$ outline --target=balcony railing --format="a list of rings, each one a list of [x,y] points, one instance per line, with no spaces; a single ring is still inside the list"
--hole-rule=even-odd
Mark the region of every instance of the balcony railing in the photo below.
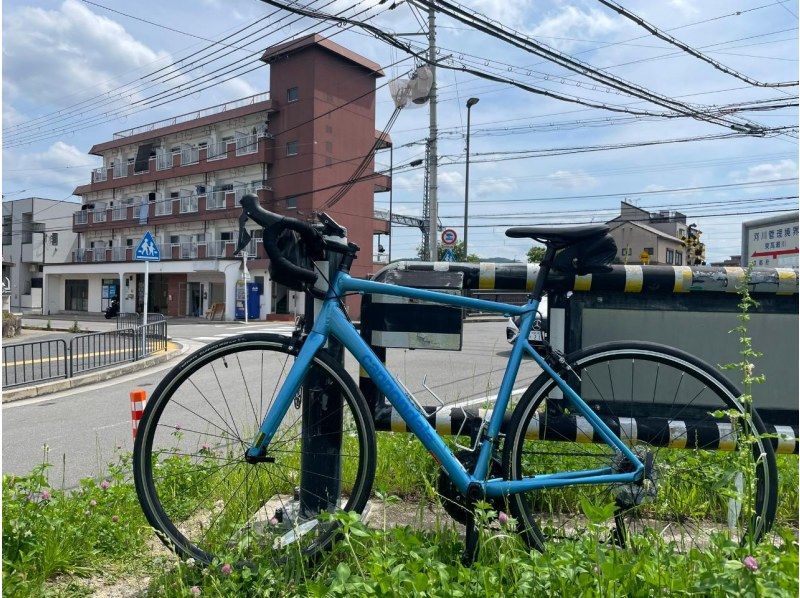
[[[129,204],[123,204],[125,205],[115,206],[113,209],[112,215],[112,219],[116,221],[121,220],[126,220],[128,217],[128,208]]]
[[[208,161],[223,159],[227,158],[227,141],[219,141],[221,142],[209,143],[207,146],[207,159]]]
[[[106,252],[104,247],[98,248],[92,248],[93,260],[95,262],[105,262]]]
[[[123,163],[115,163],[113,169],[113,175],[114,179],[127,177],[128,171],[128,166],[127,162]]]
[[[249,258],[256,258],[261,257],[259,247],[262,241],[262,238],[253,238],[248,244],[245,249]]]
[[[189,147],[187,148],[183,148],[180,153],[181,157],[181,166],[184,166],[199,163],[199,147]]]
[[[207,197],[206,206],[206,210],[211,210],[224,209],[226,206],[226,195],[227,191],[220,190],[208,193]]]
[[[87,250],[84,248],[79,248],[74,251],[73,258],[73,262],[82,263],[88,261],[89,255],[87,255]]]
[[[74,225],[78,225],[87,224],[88,220],[88,212],[85,210],[77,210],[73,215],[73,221]]]
[[[225,257],[225,249],[227,241],[219,240],[214,241],[210,241],[206,242],[206,257],[211,258],[216,258]]]
[[[107,218],[107,213],[105,208],[101,209],[93,210],[93,223],[106,222]]]
[[[190,213],[198,211],[198,196],[193,194],[191,195],[184,195],[180,197],[180,213]]]
[[[193,259],[197,258],[198,254],[198,250],[197,243],[193,242],[185,242],[180,244],[180,259]]]
[[[155,216],[173,215],[173,202],[174,198],[157,198],[155,202]]]
[[[103,182],[107,180],[107,167],[103,166],[92,171],[92,182]]]
[[[240,136],[236,138],[236,156],[246,155],[250,154],[257,153],[258,149],[258,144],[256,135]]]
[[[113,261],[126,261],[127,257],[127,247],[120,246],[118,247],[113,247],[112,250]]]
[[[156,156],[156,170],[159,171],[166,170],[172,168],[172,157],[171,153],[163,152],[158,152]]]

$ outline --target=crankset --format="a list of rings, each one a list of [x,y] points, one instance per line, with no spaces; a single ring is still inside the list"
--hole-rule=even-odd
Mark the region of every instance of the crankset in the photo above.
[[[469,512],[466,498],[458,489],[444,470],[440,470],[437,485],[437,491],[441,497],[442,504],[445,510],[454,520],[463,525],[467,525]],[[467,471],[473,471],[478,455],[477,451],[463,450],[455,453],[456,458],[462,463]],[[491,457],[488,478],[497,478],[502,477],[502,466],[499,458]],[[498,512],[506,510],[505,500],[501,498],[486,498],[487,502]]]

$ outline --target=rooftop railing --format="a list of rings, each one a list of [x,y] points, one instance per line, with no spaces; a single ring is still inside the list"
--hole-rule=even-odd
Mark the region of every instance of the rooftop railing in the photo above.
[[[159,128],[171,126],[198,119],[242,107],[269,100],[270,96],[269,92],[262,93],[202,109],[194,112],[187,113],[170,118],[150,123],[118,132],[113,135],[114,140],[121,139],[142,133],[149,132]]]

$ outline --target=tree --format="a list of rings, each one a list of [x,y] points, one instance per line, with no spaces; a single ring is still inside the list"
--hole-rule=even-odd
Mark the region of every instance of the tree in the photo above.
[[[540,246],[533,246],[527,253],[528,263],[540,263],[544,257],[546,249]]]
[[[454,254],[455,258],[453,261],[460,262],[467,262],[476,263],[480,262],[480,258],[475,254],[470,254],[465,258],[465,253],[463,241],[461,241],[450,247]],[[438,261],[444,261],[444,257],[447,247],[441,244],[437,244]],[[418,255],[421,260],[425,259],[422,246],[418,246],[417,251]]]

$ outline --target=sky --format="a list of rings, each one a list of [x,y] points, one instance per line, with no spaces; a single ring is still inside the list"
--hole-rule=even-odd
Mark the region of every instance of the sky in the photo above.
[[[383,129],[394,108],[386,81],[407,75],[415,64],[404,53],[360,31],[288,16],[257,0],[177,0],[158,2],[4,0],[3,5],[3,154],[2,190],[4,201],[32,195],[76,202],[70,191],[88,180],[99,159],[86,153],[94,143],[112,138],[113,132],[268,90],[268,68],[256,60],[263,47],[315,30],[385,66],[388,78],[378,81],[376,128]],[[622,199],[651,210],[679,210],[702,230],[709,262],[740,253],[741,222],[797,207],[798,147],[796,133],[762,137],[746,136],[517,159],[495,154],[720,135],[733,132],[724,126],[688,118],[640,117],[562,101],[440,67],[436,80],[439,91],[439,214],[443,225],[463,231],[466,100],[479,98],[471,113],[469,252],[482,256],[524,260],[529,241],[505,238],[504,229],[514,225],[606,221],[618,214]],[[558,50],[654,92],[689,103],[696,109],[783,97],[796,105],[771,111],[741,113],[748,121],[769,127],[797,126],[797,88],[759,87],[729,75],[655,37],[595,0],[462,0],[465,5]],[[762,83],[798,80],[798,0],[621,0],[621,5],[722,64]],[[610,89],[446,17],[437,17],[438,56],[456,66],[466,64],[559,93],[628,108],[664,112],[660,107]],[[303,4],[364,19],[398,35],[420,32],[424,18],[403,1],[390,11],[376,0],[302,0]],[[404,109],[391,129],[394,165],[401,167],[424,155],[428,108]],[[411,169],[394,176],[393,210],[414,216],[422,214],[423,170]],[[189,70],[200,49],[262,19],[259,23],[227,42],[226,57],[201,69]],[[414,257],[421,238],[419,229],[394,227],[392,258]],[[214,85],[198,85],[202,76],[236,60],[241,67]],[[178,84],[180,92],[145,105],[146,98]],[[388,208],[389,193],[375,194],[376,207]],[[424,36],[408,36],[409,43],[425,45]],[[377,161],[388,164],[386,152]]]

